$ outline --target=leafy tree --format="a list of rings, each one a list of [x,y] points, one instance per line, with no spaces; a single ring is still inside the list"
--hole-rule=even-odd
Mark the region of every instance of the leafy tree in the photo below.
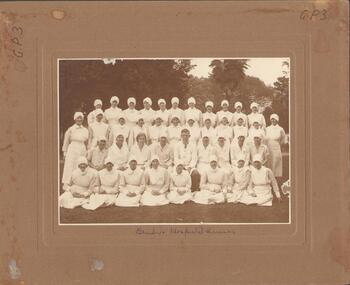
[[[212,71],[210,76],[220,87],[222,89],[224,98],[228,100],[232,97],[239,84],[245,77],[245,71],[248,67],[248,59],[232,59],[218,60],[216,59],[211,62],[210,67],[212,67]]]
[[[164,98],[167,102],[169,108],[171,97],[176,96],[182,100],[189,90],[188,82],[189,78],[188,72],[194,67],[189,60],[106,60],[105,62],[102,60],[62,60],[59,66],[59,74],[60,110],[61,110],[60,123],[63,131],[74,122],[72,118],[75,111],[82,111],[87,114],[93,109],[93,103],[94,99],[98,98],[102,100],[104,104],[103,108],[108,108],[110,97],[115,95],[120,98],[120,108],[127,108],[127,97],[135,97],[137,101],[137,108],[142,109],[142,99],[146,97],[152,98],[153,102],[153,108],[158,109],[157,102],[159,98]]]
[[[277,113],[280,117],[280,125],[284,128],[286,132],[288,132],[289,126],[289,115],[288,117],[289,111],[289,74],[287,71],[282,77],[278,77],[276,82],[274,82],[274,91],[273,102],[272,106],[273,112]],[[287,62],[283,64],[287,64],[289,68],[289,66],[288,62]]]

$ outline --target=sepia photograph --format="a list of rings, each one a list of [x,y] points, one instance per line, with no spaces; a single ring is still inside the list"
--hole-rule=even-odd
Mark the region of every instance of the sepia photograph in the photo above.
[[[290,182],[290,92],[290,59],[279,57],[246,58],[61,58],[57,60],[58,80],[59,146],[58,152],[59,172],[58,215],[60,225],[105,224],[289,224],[291,219],[290,199],[293,194]]]

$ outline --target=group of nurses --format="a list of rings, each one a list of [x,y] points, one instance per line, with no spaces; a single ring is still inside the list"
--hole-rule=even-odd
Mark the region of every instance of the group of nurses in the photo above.
[[[188,99],[188,107],[185,111],[178,107],[180,99],[172,97],[170,109],[166,109],[165,99],[158,99],[159,111],[152,110],[152,101],[149,97],[143,100],[144,108],[139,111],[135,109],[136,103],[135,98],[127,98],[128,107],[125,111],[119,108],[119,97],[113,96],[110,101],[111,107],[102,111],[102,100],[96,99],[94,103],[95,109],[87,115],[88,128],[83,126],[84,116],[80,111],[74,114],[74,124],[66,131],[62,148],[64,157],[64,165],[62,178],[63,190],[61,205],[70,208],[78,205],[90,209],[114,204],[120,206],[159,205],[170,203],[183,203],[190,200],[205,204],[227,202],[253,203],[264,205],[270,202],[254,199],[253,191],[258,197],[263,192],[256,188],[254,183],[261,183],[257,176],[263,176],[262,172],[266,172],[266,183],[272,187],[277,197],[275,178],[282,176],[282,157],[281,146],[285,141],[285,133],[282,127],[278,125],[279,118],[276,113],[270,116],[271,125],[266,127],[265,117],[258,111],[259,105],[254,102],[250,105],[252,112],[248,115],[242,113],[242,103],[236,102],[234,106],[236,111],[232,114],[228,109],[229,103],[226,99],[221,102],[222,110],[214,114],[212,101],[205,102],[206,112],[202,113],[196,106],[196,101],[192,97]],[[84,197],[76,194],[84,188]],[[260,162],[262,171],[256,171]],[[84,176],[83,182],[77,177]],[[91,178],[90,184],[84,180]]]

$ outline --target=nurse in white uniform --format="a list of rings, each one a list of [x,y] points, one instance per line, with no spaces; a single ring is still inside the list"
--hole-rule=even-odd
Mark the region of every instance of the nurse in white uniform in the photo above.
[[[227,143],[231,143],[233,139],[233,130],[232,126],[229,126],[229,124],[228,119],[224,116],[222,119],[221,123],[216,127],[216,138],[223,137],[224,137]]]
[[[171,123],[169,127],[168,128],[168,139],[171,147],[174,148],[176,145],[181,139],[181,132],[182,128],[180,125],[180,120],[178,116],[177,115],[173,115],[171,119]]]
[[[139,113],[137,121],[137,125],[132,128],[131,133],[129,140],[129,145],[130,149],[136,142],[136,139],[138,135],[138,134],[142,133],[146,135],[146,145],[149,140],[149,134],[148,129],[145,125],[145,122],[143,117]]]
[[[205,136],[209,137],[210,143],[210,144],[215,145],[216,143],[216,131],[212,126],[211,120],[210,118],[206,118],[205,122],[204,120],[204,125],[201,129],[201,138],[203,138]]]
[[[169,182],[170,184],[169,174],[167,170],[159,166],[159,160],[158,156],[154,155],[151,160],[151,167],[146,170],[145,175],[145,183],[146,185],[145,190],[141,197],[140,201],[141,205],[150,206],[158,206],[165,205],[169,203],[169,201],[166,196],[169,189]]]
[[[94,102],[94,107],[95,109],[89,113],[87,117],[87,121],[89,126],[93,123],[94,123],[98,112],[102,111],[102,114],[104,114],[102,108],[102,100],[98,99],[97,98]],[[105,119],[103,118],[102,118],[103,120]]]
[[[114,205],[122,207],[139,207],[140,203],[141,196],[145,189],[144,171],[137,167],[137,161],[135,156],[130,156],[128,164],[129,166],[125,171],[121,172],[120,176],[119,189],[119,194]]]
[[[173,97],[171,100],[172,107],[168,110],[169,112],[169,117],[170,123],[173,117],[173,116],[177,116],[179,118],[180,122],[180,126],[183,126],[185,122],[184,113],[184,111],[180,108],[178,107],[179,103],[179,99],[177,97]]]
[[[243,118],[243,126],[247,126],[248,124],[248,122],[247,115],[242,112],[242,110],[243,106],[241,102],[236,102],[234,105],[235,111],[232,118],[233,119],[232,124],[234,126],[236,125],[239,118]]]
[[[201,141],[200,143],[199,141],[197,148],[198,158],[197,169],[201,176],[210,166],[210,159],[211,155],[215,154],[215,150],[212,144],[210,144],[210,141],[208,136],[204,136]]]
[[[187,128],[190,134],[190,139],[189,137],[190,142],[196,145],[200,142],[201,138],[201,132],[199,127],[195,125],[195,121],[193,118],[189,117],[185,126],[186,130]]]
[[[257,132],[252,134],[254,142],[254,143],[250,145],[250,157],[251,161],[249,162],[253,163],[253,160],[252,160],[255,155],[258,154],[261,156],[262,160],[263,161],[261,161],[263,165],[266,165],[269,159],[269,152],[267,146],[264,144],[262,142],[263,137],[262,137],[261,133]]]
[[[227,182],[225,171],[218,167],[217,163],[217,159],[215,155],[210,156],[210,167],[205,171],[201,177],[200,187],[200,191],[195,192],[194,195],[193,201],[200,204],[211,204],[222,203],[225,201],[225,197],[224,193],[226,192]]]
[[[168,170],[169,173],[171,173],[173,169],[174,161],[174,153],[173,149],[169,144],[167,138],[167,134],[168,133],[164,132],[160,134],[159,142],[155,144],[153,148],[151,150],[152,155],[157,155],[159,158],[160,166]]]
[[[279,118],[278,114],[272,114],[270,117],[271,125],[266,128],[266,135],[265,139],[269,150],[270,157],[269,161],[268,166],[273,172],[275,177],[278,178],[282,177],[282,158],[281,145],[285,143],[286,136],[283,128],[278,124]]]
[[[197,104],[195,98],[191,97],[190,97],[187,102],[188,104],[188,108],[184,111],[185,117],[185,121],[186,123],[188,119],[191,118],[195,120],[195,125],[199,126],[200,128],[203,124],[202,119],[202,112],[194,106]]]
[[[85,156],[80,156],[77,160],[77,168],[71,173],[70,181],[67,186],[64,193],[60,196],[59,201],[60,207],[68,208],[71,209],[89,202],[89,198],[91,194],[95,191],[96,183],[96,170],[89,168],[87,160]]]
[[[130,127],[131,129],[136,126],[139,116],[140,112],[135,108],[136,106],[136,99],[133,97],[129,97],[127,101],[128,107],[127,109],[123,111],[126,121],[126,125]]]
[[[261,135],[263,143],[265,140],[265,131],[262,127],[261,129],[260,123],[256,120],[254,122],[253,120],[253,124],[250,128],[248,132],[248,138],[247,143],[249,144],[253,144],[254,142],[254,135],[258,133]]]
[[[146,126],[149,130],[149,127],[153,125],[155,115],[155,111],[151,108],[152,104],[152,102],[151,98],[148,97],[144,99],[143,100],[144,109],[140,110],[140,114],[144,120],[145,128]]]
[[[235,165],[232,165],[232,174],[231,179],[228,184],[228,187],[226,196],[227,202],[232,203],[239,203],[241,198],[243,198],[243,201],[245,196],[249,195],[247,189],[248,185],[250,181],[250,169],[248,165],[246,165],[245,156],[240,154],[237,158]]]
[[[248,120],[248,127],[250,128],[256,120],[258,122],[260,127],[264,129],[266,128],[266,124],[265,117],[264,118],[263,114],[259,113],[258,109],[259,105],[255,102],[254,102],[250,104],[251,113],[247,116]]]
[[[139,133],[136,138],[136,143],[131,147],[130,152],[132,155],[136,157],[138,167],[143,170],[144,170],[150,166],[151,153],[151,149],[146,143],[147,138],[146,137],[145,133]]]
[[[240,134],[237,140],[232,141],[230,148],[230,157],[232,166],[237,165],[238,161],[238,158],[242,156],[243,157],[245,162],[244,165],[247,166],[249,165],[250,157],[250,149],[246,142],[246,137],[242,134]]]
[[[96,109],[98,110],[95,110],[96,117],[94,122],[90,124],[88,129],[89,131],[88,149],[91,149],[97,146],[97,141],[99,137],[103,137],[107,138],[110,132],[109,129],[109,125],[104,122],[103,121],[103,111],[100,109]]]
[[[273,197],[272,190],[273,190],[279,202],[281,198],[278,185],[272,171],[268,168],[262,165],[262,160],[261,155],[258,154],[253,157],[253,165],[251,168],[251,176],[250,181],[248,187],[248,191],[249,195],[241,198],[240,202],[248,205],[252,204],[256,204],[260,206],[272,206]]]
[[[230,157],[230,144],[225,139],[225,137],[221,136],[217,139],[217,144],[214,145],[215,154],[217,157],[218,167],[224,170],[228,178],[231,174],[231,170]]]
[[[205,105],[206,111],[207,112],[203,113],[203,122],[207,119],[205,118],[210,118],[212,126],[213,127],[215,128],[217,124],[217,117],[215,113],[213,111],[214,103],[212,101],[208,101],[204,103],[206,104]]]
[[[162,125],[167,127],[169,124],[169,120],[170,114],[169,112],[166,108],[166,101],[162,98],[158,100],[159,111],[158,109],[156,112],[156,117],[160,117],[162,120]]]
[[[244,126],[244,117],[242,116],[237,116],[237,119],[236,124],[233,128],[233,133],[234,137],[233,140],[237,140],[238,137],[242,135],[246,138],[248,137],[248,130],[247,126]]]
[[[124,143],[124,138],[122,134],[117,134],[116,141],[108,150],[108,157],[113,160],[112,161],[114,165],[114,168],[120,171],[124,171],[127,167],[127,163],[129,158],[129,149],[125,142]]]
[[[122,134],[124,138],[125,142],[126,145],[130,145],[129,143],[131,135],[131,131],[129,127],[126,124],[126,122],[125,117],[123,113],[120,113],[118,121],[118,124],[114,124],[110,126],[108,138],[109,144],[108,142],[108,146],[110,146],[114,144],[116,140],[116,138],[118,134]]]
[[[62,149],[64,157],[64,165],[62,178],[63,188],[64,189],[70,181],[73,170],[77,168],[77,159],[81,156],[85,156],[87,151],[87,146],[89,134],[88,129],[82,125],[84,117],[83,113],[77,111],[74,115],[75,124],[68,129],[65,134]]]
[[[228,100],[222,100],[221,104],[222,110],[221,109],[218,113],[217,111],[217,122],[221,122],[223,117],[226,117],[230,123],[232,122],[233,114],[233,113],[228,110],[229,104]]]
[[[161,116],[157,113],[156,112],[155,120],[155,124],[149,128],[149,140],[148,144],[152,146],[151,147],[155,146],[158,142],[161,134],[167,133],[167,127],[163,124],[163,120]]]
[[[122,111],[118,106],[119,102],[119,98],[116,96],[112,96],[110,100],[111,106],[111,107],[105,110],[105,114],[104,112],[106,122],[111,126],[112,125],[118,124],[119,117],[122,112]]]
[[[119,184],[120,176],[119,172],[113,166],[113,160],[108,157],[105,160],[105,166],[102,170],[98,171],[96,185],[97,191],[91,194],[89,202],[83,205],[83,208],[90,210],[94,210],[102,206],[103,207],[109,206],[115,204],[116,198],[119,192]]]
[[[191,184],[191,178],[188,172],[184,170],[183,165],[180,163],[176,165],[175,170],[171,173],[170,180],[170,191],[167,196],[168,199],[170,203],[179,204],[183,204],[187,201],[191,201],[192,199]]]

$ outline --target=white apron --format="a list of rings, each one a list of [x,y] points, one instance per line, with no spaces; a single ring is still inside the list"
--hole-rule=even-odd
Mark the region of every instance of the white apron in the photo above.
[[[86,146],[84,142],[85,141],[73,141],[69,144],[65,159],[63,172],[62,181],[65,184],[69,183],[73,170],[77,168],[77,159],[81,156],[86,156]]]
[[[251,204],[257,204],[260,206],[272,206],[272,201],[273,199],[271,183],[270,179],[268,177],[267,168],[265,167],[260,167],[262,168],[258,170],[252,166],[251,171],[251,178],[253,185],[253,189],[257,197],[255,197],[248,195],[249,194],[243,196],[240,200],[240,202],[248,205]]]
[[[131,185],[127,185],[125,186],[121,186],[120,188],[120,192],[117,198],[116,199],[115,204],[116,206],[125,207],[139,207],[139,204],[141,196],[142,188],[141,186]],[[131,197],[131,196],[126,195],[131,192],[136,194],[136,195]]]

